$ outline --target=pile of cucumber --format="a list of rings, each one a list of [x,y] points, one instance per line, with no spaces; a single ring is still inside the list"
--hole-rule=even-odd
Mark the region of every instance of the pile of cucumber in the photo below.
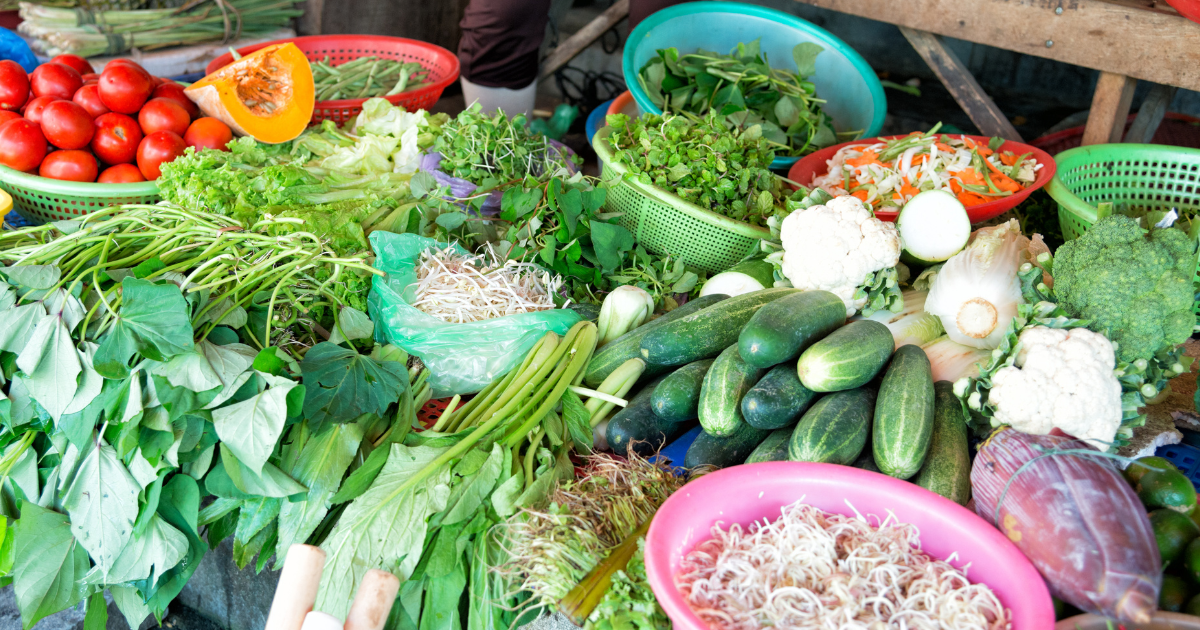
[[[704,429],[687,451],[684,467],[725,467],[745,463],[786,460],[854,465],[908,480],[965,505],[969,497],[969,452],[963,411],[948,382],[934,384],[929,360],[920,346],[906,345],[893,352],[895,340],[886,325],[870,320],[846,322],[844,302],[830,292],[772,288],[732,297],[709,295],[696,299],[602,347],[590,362],[584,382],[593,388],[625,361],[639,357],[647,363],[646,384],[608,424],[605,437],[616,453],[652,454],[693,427],[697,421]]]

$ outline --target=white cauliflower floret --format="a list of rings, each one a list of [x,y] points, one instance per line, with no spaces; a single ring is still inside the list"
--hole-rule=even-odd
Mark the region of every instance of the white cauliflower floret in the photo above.
[[[1088,441],[1103,450],[1113,442],[1122,420],[1121,386],[1114,373],[1115,355],[1112,343],[1102,335],[1083,328],[1067,330],[1037,326],[1020,333],[1014,365],[997,370],[993,376],[989,402],[995,406],[995,420],[1025,433],[1046,435],[1056,428],[1076,438]]]
[[[783,248],[782,272],[795,288],[806,290],[824,290],[835,294],[846,303],[848,317],[853,315],[867,303],[867,298],[854,298],[857,288],[863,285],[869,274],[896,266],[901,252],[901,240],[898,231],[893,224],[876,219],[859,199],[848,195],[835,198],[824,204],[792,212],[782,221],[780,237]]]

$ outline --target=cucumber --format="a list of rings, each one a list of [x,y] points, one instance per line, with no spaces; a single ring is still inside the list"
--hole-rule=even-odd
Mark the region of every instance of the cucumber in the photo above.
[[[851,465],[853,467],[874,472],[881,472],[875,463],[871,447],[870,449],[869,445],[864,447],[863,451],[860,455]]]
[[[801,354],[797,367],[799,380],[808,388],[817,392],[829,392],[850,390],[867,384],[885,367],[894,347],[894,338],[885,324],[871,320],[860,320],[848,323],[811,346]]]
[[[960,399],[954,395],[953,384],[948,381],[940,381],[934,384],[935,397],[933,430],[926,461],[912,483],[966,506],[971,494],[970,476],[971,465],[966,424]]]
[[[792,432],[791,427],[773,430],[767,437],[751,454],[746,460],[746,464],[774,461],[788,461],[789,442]]]
[[[704,377],[701,389],[698,410],[699,420],[705,432],[717,437],[730,436],[740,425],[745,424],[741,411],[741,400],[763,375],[765,371],[746,364],[741,358],[736,344],[732,344],[718,356]]]
[[[605,435],[606,440],[614,453],[620,456],[627,456],[631,443],[633,451],[644,458],[656,454],[667,443],[678,437],[694,426],[693,422],[671,422],[663,419],[655,414],[652,407],[653,392],[668,377],[662,377],[644,388],[630,400],[627,406],[620,410],[609,419]]]
[[[736,343],[741,330],[759,308],[772,301],[797,292],[794,288],[771,288],[729,298],[709,307],[655,328],[641,340],[641,357],[652,365],[682,365],[718,355],[729,346]]]
[[[744,419],[751,425],[761,429],[777,429],[794,425],[802,414],[819,395],[804,386],[799,380],[796,369],[790,364],[781,364],[769,370],[742,398],[741,409]]]
[[[866,387],[839,392],[823,397],[806,412],[794,429],[789,446],[789,459],[795,461],[831,463],[845,465],[855,461],[863,451],[868,438],[876,395],[874,389]]]
[[[920,470],[928,452],[934,424],[934,388],[930,362],[923,349],[915,345],[905,345],[896,350],[882,379],[875,408],[872,436],[874,459],[881,472],[900,479],[908,479]]]
[[[723,437],[714,436],[702,431],[688,449],[684,459],[684,467],[689,468],[706,465],[721,468],[742,464],[767,437],[770,432],[754,428],[742,422],[731,435]]]
[[[846,308],[842,299],[827,291],[812,290],[786,296],[765,305],[756,312],[742,330],[738,338],[739,349],[742,357],[748,364],[765,369],[795,359],[808,347],[844,324],[846,320]]]
[[[726,299],[725,295],[713,294],[691,300],[675,309],[625,334],[596,351],[589,362],[585,373],[584,382],[590,388],[598,387],[608,375],[629,359],[640,357],[640,345],[644,337],[656,329],[688,316]],[[649,372],[651,366],[647,366]]]
[[[666,377],[653,391],[652,406],[656,415],[668,422],[681,422],[697,418],[700,393],[704,378],[713,363],[713,359],[706,359],[683,366]]]

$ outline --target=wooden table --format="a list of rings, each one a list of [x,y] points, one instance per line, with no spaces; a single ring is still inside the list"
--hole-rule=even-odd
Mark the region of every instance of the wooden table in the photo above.
[[[940,35],[1073,64],[1101,71],[1082,144],[1121,142],[1137,80],[1156,83],[1124,141],[1148,142],[1178,87],[1200,91],[1200,25],[1185,19],[1163,2],[1154,0],[796,0],[810,5],[896,24],[983,134],[1021,141],[1018,132],[974,79],[963,63],[939,41]]]

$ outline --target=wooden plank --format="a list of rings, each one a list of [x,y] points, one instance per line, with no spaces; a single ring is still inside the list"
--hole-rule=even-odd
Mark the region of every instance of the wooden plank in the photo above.
[[[1137,79],[1113,73],[1101,72],[1094,94],[1087,124],[1082,141],[1083,145],[1099,144],[1120,142],[1128,116]]]
[[[1172,13],[1145,10],[1101,0],[795,0],[807,4],[996,47],[1159,83],[1200,91],[1200,25]]]
[[[1123,142],[1128,143],[1150,143],[1163,119],[1177,90],[1174,86],[1155,84],[1147,95],[1140,108],[1133,124],[1125,136]]]
[[[1021,143],[1021,136],[954,53],[945,47],[935,34],[902,26],[900,30],[983,134],[989,136],[998,136]]]
[[[617,0],[613,5],[555,48],[544,61],[540,77],[542,79],[552,76],[554,72],[567,63],[590,45],[597,39],[628,15],[630,0]]]

